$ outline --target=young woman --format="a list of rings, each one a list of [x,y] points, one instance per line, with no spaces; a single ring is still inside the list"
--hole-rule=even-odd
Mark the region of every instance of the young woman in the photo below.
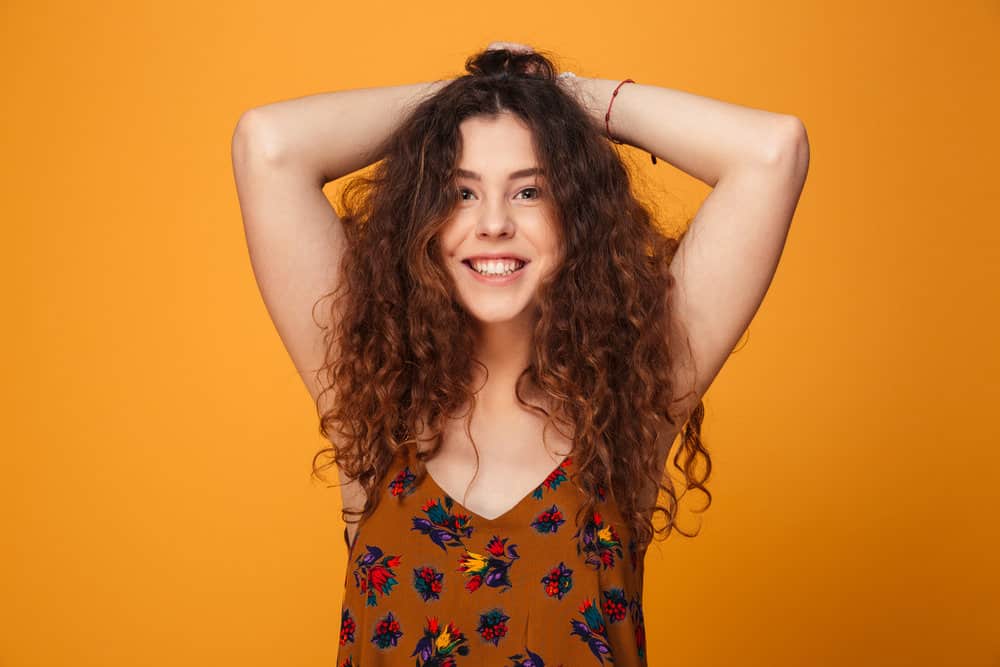
[[[466,74],[451,80],[320,94],[257,107],[243,114],[232,140],[235,176],[254,273],[268,310],[319,411],[321,431],[331,444],[313,460],[314,472],[338,466],[345,513],[360,517],[344,530],[348,558],[336,665],[639,665],[647,662],[642,601],[643,559],[652,537],[676,527],[678,493],[664,465],[674,442],[683,491],[705,488],[712,464],[701,439],[702,397],[754,315],[773,277],[808,167],[808,144],[802,123],[793,116],[742,107],[650,84],[559,75],[549,58],[523,45],[498,42],[466,61]],[[615,143],[630,143],[714,187],[680,238],[667,237],[636,197]],[[347,183],[338,217],[322,191],[325,184],[373,163],[375,168]],[[653,512],[664,514],[666,525],[654,531]]]

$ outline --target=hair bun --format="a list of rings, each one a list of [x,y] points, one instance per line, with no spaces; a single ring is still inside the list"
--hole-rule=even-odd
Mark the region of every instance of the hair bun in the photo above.
[[[501,49],[487,49],[468,58],[465,65],[466,70],[474,76],[495,77],[505,78],[511,76],[517,76],[550,79],[554,78],[555,68],[549,59],[536,51],[528,52]]]

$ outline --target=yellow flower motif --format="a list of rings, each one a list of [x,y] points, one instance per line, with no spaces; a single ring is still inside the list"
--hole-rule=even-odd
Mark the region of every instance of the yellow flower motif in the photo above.
[[[598,536],[601,540],[609,542],[612,541],[611,526],[609,525],[602,528],[598,531]]]
[[[435,643],[437,648],[440,649],[447,647],[451,640],[451,637],[447,628],[444,628]]]
[[[462,560],[462,567],[467,571],[475,571],[484,569],[487,565],[488,559],[481,555],[471,552],[466,552],[466,554]]]

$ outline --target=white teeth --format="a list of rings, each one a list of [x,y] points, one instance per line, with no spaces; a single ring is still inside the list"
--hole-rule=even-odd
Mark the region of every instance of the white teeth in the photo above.
[[[484,275],[509,275],[523,266],[524,262],[517,260],[498,260],[482,261],[474,260],[469,262],[477,272]]]

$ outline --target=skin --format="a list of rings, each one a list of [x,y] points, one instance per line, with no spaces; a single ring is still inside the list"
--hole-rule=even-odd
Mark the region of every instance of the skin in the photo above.
[[[478,396],[479,407],[491,413],[501,413],[516,407],[514,388],[518,375],[529,363],[533,329],[538,317],[537,292],[540,281],[561,263],[561,245],[551,199],[542,175],[533,175],[510,178],[511,172],[538,166],[530,129],[516,115],[505,112],[496,117],[473,117],[465,120],[460,127],[463,142],[458,168],[481,174],[481,181],[461,174],[455,183],[460,190],[460,201],[453,215],[442,229],[439,238],[446,269],[454,280],[460,302],[476,321],[477,357],[489,370],[488,379],[480,375],[476,386],[485,379]],[[479,282],[462,260],[470,256],[497,252],[510,252],[531,261],[520,271],[520,278],[510,285],[496,286]]]
[[[687,230],[672,261],[674,315],[672,349],[682,351],[690,340],[692,355],[678,354],[670,371],[675,386],[695,389],[676,409],[680,424],[707,390],[758,309],[774,275],[809,166],[809,144],[803,123],[794,116],[741,106],[664,87],[640,83],[623,85],[621,78],[566,77],[557,81],[579,100],[598,127],[620,141],[655,155],[712,188]],[[316,326],[312,308],[328,290],[347,241],[321,186],[373,162],[376,148],[417,99],[447,84],[442,80],[410,85],[339,91],[284,100],[247,111],[233,134],[233,165],[254,273],[269,311],[319,410],[327,410],[329,399],[314,371],[326,361],[323,329]],[[528,276],[506,296],[485,295],[456,272],[462,302],[475,317],[480,334],[477,356],[490,370],[489,384],[479,393],[472,430],[484,456],[467,508],[494,515],[553,468],[537,444],[542,439],[538,424],[515,405],[514,379],[527,362],[530,346],[529,308],[541,275]],[[485,174],[479,192],[446,229],[449,271],[465,270],[454,263],[463,256],[504,246],[531,257],[536,270],[553,252],[526,205],[501,183],[508,171],[531,165],[511,164],[514,150],[523,158],[533,157],[524,130],[508,122],[490,151],[476,140],[485,128],[470,121],[463,165]],[[458,492],[469,482],[474,465],[462,435],[448,432],[442,452],[427,469],[447,489]],[[364,504],[363,489],[340,473],[345,507],[358,508]],[[489,46],[531,52],[531,46],[500,41]],[[614,111],[608,123],[606,115],[615,92]]]

